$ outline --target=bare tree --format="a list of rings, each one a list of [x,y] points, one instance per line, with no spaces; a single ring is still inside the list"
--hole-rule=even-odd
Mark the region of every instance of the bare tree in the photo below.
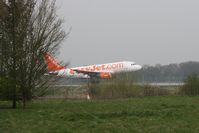
[[[4,30],[2,30],[3,36],[1,46],[8,47],[7,51],[4,55],[1,51],[2,56],[6,59],[4,64],[7,69],[8,76],[12,78],[13,84],[13,108],[16,108],[16,99],[22,99],[24,108],[26,106],[26,102],[39,94],[44,93],[43,87],[47,82],[49,78],[44,78],[44,73],[46,73],[46,65],[43,56],[46,52],[56,53],[60,45],[63,40],[67,35],[62,29],[63,20],[58,18],[56,14],[56,10],[55,5],[56,0],[8,0],[3,0],[3,4],[5,8],[5,12],[9,12],[7,16],[3,15],[0,16],[0,20],[3,25],[4,23]]]

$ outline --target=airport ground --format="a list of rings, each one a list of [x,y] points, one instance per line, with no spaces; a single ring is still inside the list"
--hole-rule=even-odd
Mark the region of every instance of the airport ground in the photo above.
[[[199,97],[177,96],[155,96],[151,97],[144,97],[127,99],[119,100],[90,100],[92,101],[84,100],[37,100],[33,101],[28,105],[27,109],[23,109],[19,106],[16,110],[5,108],[9,107],[9,103],[5,102],[0,102],[1,107],[0,112],[0,132],[3,133],[50,133],[86,133],[90,132],[97,133],[128,133],[137,132],[144,133],[142,132],[150,133],[159,132],[164,133],[173,132],[177,133],[188,132],[193,132],[191,133],[199,132]]]
[[[46,96],[41,98],[44,99],[87,99],[87,95],[90,89],[91,92],[92,90],[91,98],[103,99],[122,98],[132,97],[149,96],[171,95],[176,95],[174,94],[178,93],[178,89],[184,84],[182,83],[150,83],[136,82],[129,80],[130,81],[127,80],[123,81],[115,79],[106,81],[102,80],[101,82],[93,83],[95,84],[90,83],[88,87],[88,83],[87,79],[64,79],[64,78],[53,84],[48,89]],[[127,93],[127,96],[118,96],[123,94],[125,94],[123,93]],[[113,96],[113,94],[119,95],[117,96]]]

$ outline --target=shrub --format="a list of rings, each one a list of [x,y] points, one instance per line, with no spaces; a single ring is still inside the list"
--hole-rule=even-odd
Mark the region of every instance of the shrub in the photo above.
[[[0,100],[8,100],[12,99],[12,82],[9,78],[5,77],[0,77]]]
[[[110,99],[123,98],[127,98],[132,97],[141,96],[142,90],[141,92],[141,87],[138,85],[137,84],[135,79],[131,76],[131,77],[125,73],[121,73],[116,75],[115,75],[114,79],[106,80],[102,81],[98,84],[92,84],[90,87],[90,95],[92,98],[99,99]]]
[[[179,94],[183,95],[187,95],[192,96],[199,95],[199,78],[197,74],[192,74],[188,76],[184,82],[184,84],[179,90]]]
[[[161,88],[156,86],[144,85],[143,88],[143,96],[161,96],[170,95],[169,90],[165,89],[161,89]]]

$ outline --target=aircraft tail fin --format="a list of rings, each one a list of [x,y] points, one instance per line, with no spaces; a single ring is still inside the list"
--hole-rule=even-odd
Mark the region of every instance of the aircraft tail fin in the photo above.
[[[47,52],[44,56],[44,58],[47,64],[48,71],[55,71],[63,69],[65,69],[65,67],[58,63],[58,61],[48,53]]]

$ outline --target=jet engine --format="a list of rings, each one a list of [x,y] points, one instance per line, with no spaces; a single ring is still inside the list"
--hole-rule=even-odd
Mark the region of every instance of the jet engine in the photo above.
[[[109,72],[101,72],[100,74],[100,78],[105,79],[110,79],[112,76],[113,75]]]

